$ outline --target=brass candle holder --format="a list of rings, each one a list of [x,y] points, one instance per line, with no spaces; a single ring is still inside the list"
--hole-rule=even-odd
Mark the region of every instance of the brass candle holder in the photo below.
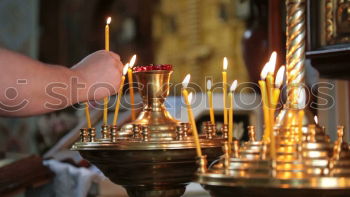
[[[305,0],[287,0],[287,83],[288,87],[287,92],[288,96],[287,103],[277,118],[273,130],[276,143],[275,147],[276,152],[270,151],[270,142],[262,141],[257,141],[252,127],[249,134],[250,140],[242,144],[235,141],[230,146],[226,145],[223,149],[225,153],[219,159],[212,163],[207,171],[197,173],[197,181],[215,197],[237,196],[256,197],[269,197],[273,196],[296,197],[318,196],[329,197],[341,197],[350,196],[350,154],[349,145],[343,141],[343,127],[338,128],[338,138],[335,142],[331,143],[323,128],[316,123],[309,110],[298,107],[298,100],[300,88],[304,83],[305,37]],[[232,150],[227,149],[232,146]]]
[[[109,179],[115,183],[124,186],[130,197],[157,196],[178,197],[184,193],[186,184],[193,180],[197,169],[195,145],[191,130],[189,123],[180,122],[172,117],[165,107],[164,102],[169,93],[169,83],[172,72],[172,65],[150,65],[146,66],[133,67],[133,72],[138,82],[140,91],[143,101],[143,108],[136,120],[122,126],[120,130],[114,125],[109,126],[110,132],[106,134],[106,126],[103,126],[101,133],[101,138],[96,138],[96,133],[94,129],[90,129],[89,137],[86,137],[87,132],[82,129],[82,140],[74,144],[72,149],[78,151],[82,156],[100,169]],[[206,161],[212,161],[222,153],[221,148],[224,138],[213,131],[213,125],[209,135],[206,131],[200,137],[200,143],[204,156],[198,159],[198,163],[202,172],[206,171]]]

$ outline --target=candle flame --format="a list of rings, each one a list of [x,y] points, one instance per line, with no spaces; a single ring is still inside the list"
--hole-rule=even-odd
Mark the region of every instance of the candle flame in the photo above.
[[[188,97],[188,101],[190,105],[192,101],[192,93],[193,92],[189,93]]]
[[[277,53],[274,51],[271,55],[268,63],[269,65],[269,73],[273,75],[275,70],[276,65]]]
[[[106,21],[106,23],[108,26],[111,22],[111,17],[108,17]]]
[[[276,79],[275,84],[276,88],[280,88],[282,84],[284,76],[285,70],[285,66],[281,66],[278,71],[276,75]]]
[[[212,84],[211,80],[209,80],[211,79],[207,80],[207,90],[211,90]]]
[[[228,62],[227,57],[224,57],[223,62],[223,70],[226,71],[228,66]]]
[[[315,123],[318,124],[318,118],[315,114],[314,119]]]
[[[238,82],[236,81],[238,80],[234,80],[230,88],[230,91],[233,92],[236,90]]]
[[[260,75],[261,79],[261,80],[265,80],[267,76],[269,70],[269,66],[268,63],[266,63],[262,70]]]
[[[132,68],[133,67],[136,61],[136,55],[137,54],[133,55],[131,59],[130,58],[129,67]]]
[[[303,87],[299,89],[299,91],[298,104],[297,104],[299,109],[301,109],[305,108],[306,102],[306,96],[305,87],[304,89]]]
[[[123,75],[126,75],[127,72],[129,67],[129,63],[127,63],[123,68]]]
[[[190,80],[191,75],[189,74],[187,74],[184,79],[182,83],[183,88],[187,88],[188,84]]]

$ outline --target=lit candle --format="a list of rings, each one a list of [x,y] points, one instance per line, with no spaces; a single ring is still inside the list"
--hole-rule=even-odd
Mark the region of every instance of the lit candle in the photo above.
[[[111,17],[108,17],[106,21],[105,30],[105,50],[108,51],[110,50],[109,43],[109,25],[111,22]]]
[[[318,117],[315,115],[314,117],[315,125],[318,125]]]
[[[123,71],[123,75],[121,79],[120,86],[119,88],[117,101],[115,109],[113,121],[113,125],[116,125],[117,123],[118,116],[120,105],[122,95],[123,91],[124,82],[125,80],[125,76],[127,72],[129,67],[129,63],[128,63],[124,66]]]
[[[280,88],[282,84],[285,70],[285,66],[281,66],[277,73],[276,78],[275,84],[275,88],[273,88],[273,92],[271,101],[272,101],[270,108],[270,118],[272,126],[271,130],[270,131],[270,143],[271,155],[274,160],[276,157],[276,153],[275,149],[276,145],[276,139],[273,127],[274,123],[275,125],[275,120],[274,116],[276,109],[276,108],[280,94]]]
[[[105,32],[105,50],[108,51],[109,51],[109,25],[111,21],[111,17],[108,17],[106,21]],[[107,125],[108,106],[108,97],[106,97],[104,98],[104,102],[103,119],[103,124],[106,125]]]
[[[237,79],[236,81],[235,79],[230,88],[230,91],[228,95],[228,99],[230,103],[229,114],[229,127],[228,138],[228,142],[229,146],[231,145],[233,138],[233,127],[234,123],[233,118],[233,114],[234,98],[234,92],[237,87]]]
[[[273,52],[268,63],[268,74],[266,78],[267,88],[267,89],[269,112],[270,128],[270,134],[271,136],[273,132],[274,120],[274,112],[273,107],[274,109],[273,103],[274,97],[273,99],[274,85],[274,74],[276,63],[277,53],[275,52]]]
[[[269,99],[269,104],[272,104],[273,102],[273,96],[274,78],[274,73],[276,65],[277,53],[275,52],[273,52],[270,57],[268,64],[267,62],[268,68],[268,74],[266,78],[267,86],[268,95]]]
[[[272,101],[274,109],[276,109],[276,106],[278,102],[280,95],[280,88],[283,82],[283,80],[285,72],[285,66],[281,66],[278,71],[276,75],[275,86],[273,93],[273,103]]]
[[[88,102],[84,102],[85,108],[85,112],[87,123],[87,127],[90,128],[92,127],[91,122],[91,120],[90,115]]]
[[[215,124],[215,118],[213,106],[213,99],[212,92],[211,88],[212,84],[211,80],[208,80],[207,83],[207,93],[209,106],[210,112],[209,110],[210,114],[210,120],[212,124]]]
[[[199,157],[203,156],[202,155],[202,153],[200,145],[199,138],[194,117],[191,106],[192,94],[193,93],[188,94],[187,88],[190,78],[190,74],[187,74],[185,78],[182,83],[183,88],[182,92],[183,96],[187,109],[188,114],[188,118],[191,124],[193,136],[195,142],[197,155]]]
[[[224,124],[228,124],[228,120],[227,105],[226,101],[227,91],[227,72],[226,72],[228,65],[228,61],[226,57],[224,57],[223,62],[223,70],[222,74],[223,86],[223,98],[224,114]]]
[[[264,115],[264,119],[265,127],[263,139],[265,142],[269,142],[270,132],[270,123],[269,116],[268,99],[266,87],[266,83],[265,81],[268,71],[268,64],[266,64],[263,69],[260,76],[261,76],[261,80],[259,80],[259,84],[261,93],[263,110]]]
[[[131,112],[131,118],[133,122],[136,118],[136,115],[134,103],[134,97],[133,80],[132,67],[134,66],[136,59],[136,55],[133,55],[129,63],[128,76],[130,95]]]

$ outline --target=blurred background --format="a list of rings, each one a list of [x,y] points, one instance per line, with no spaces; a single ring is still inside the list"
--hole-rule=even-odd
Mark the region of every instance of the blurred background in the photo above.
[[[172,83],[181,82],[187,73],[192,73],[192,81],[205,88],[205,77],[210,77],[215,82],[221,82],[222,60],[225,55],[229,59],[228,75],[229,83],[235,79],[240,82],[257,81],[262,67],[267,60],[273,46],[268,44],[268,7],[267,0],[256,1],[244,0],[144,0],[62,0],[58,1],[50,0],[0,0],[0,46],[29,56],[44,62],[70,67],[89,54],[104,47],[104,29],[105,21],[108,16],[112,16],[111,31],[111,50],[119,54],[123,62],[127,62],[134,53],[138,55],[137,64],[163,63],[175,65]],[[80,115],[74,110],[70,108],[61,111],[37,117],[8,119],[3,117],[0,121],[0,150],[14,152],[43,154],[47,150],[79,122]],[[277,31],[278,35],[274,41],[277,45],[277,49],[283,54],[281,40],[285,38]],[[274,13],[281,14],[278,8]],[[283,29],[277,25],[276,29]]]

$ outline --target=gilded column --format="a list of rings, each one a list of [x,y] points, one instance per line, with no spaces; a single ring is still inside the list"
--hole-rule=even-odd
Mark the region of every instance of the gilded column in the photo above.
[[[286,46],[287,52],[286,62],[287,68],[287,83],[288,87],[287,91],[289,104],[296,104],[298,99],[298,87],[304,83],[305,73],[304,65],[305,57],[305,0],[287,0],[286,3],[287,13],[286,20],[287,28],[286,26],[287,40]]]

